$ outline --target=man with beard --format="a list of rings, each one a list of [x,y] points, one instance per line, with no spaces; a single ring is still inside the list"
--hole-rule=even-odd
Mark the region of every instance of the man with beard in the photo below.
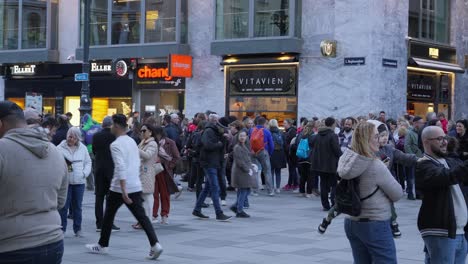
[[[416,168],[416,173],[419,186],[423,194],[423,198],[418,218],[418,227],[425,244],[426,259],[426,263],[464,263],[467,255],[467,243],[464,234],[468,227],[467,224],[468,220],[467,205],[459,184],[468,178],[468,161],[461,163],[451,158],[446,157],[447,149],[447,138],[442,128],[434,126],[429,126],[424,129],[422,133],[422,138],[425,154],[418,162]]]
[[[354,119],[350,117],[349,117],[345,119],[344,125],[342,130],[339,134],[338,136],[339,138],[339,142],[342,153],[343,152],[348,148],[350,147],[353,133],[353,127],[355,124]]]

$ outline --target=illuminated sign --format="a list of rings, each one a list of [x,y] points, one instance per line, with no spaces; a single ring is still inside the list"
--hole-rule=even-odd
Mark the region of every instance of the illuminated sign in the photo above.
[[[36,72],[36,65],[24,65],[22,66],[16,65],[10,67],[12,76],[13,75],[34,75]]]
[[[147,64],[142,64],[138,65],[136,72],[135,85],[141,89],[185,89],[185,78],[179,77],[169,76],[169,70],[166,63],[149,63]]]
[[[429,57],[433,58],[434,59],[438,59],[439,57],[439,49],[437,48],[429,48]]]
[[[115,71],[118,76],[122,77],[126,75],[128,71],[128,67],[126,62],[123,60],[118,60],[115,64]]]
[[[192,56],[186,55],[170,54],[169,59],[168,66],[169,64],[169,71],[168,75],[175,77],[180,77],[191,78],[192,76]]]
[[[168,81],[171,80],[172,80],[172,76],[169,76],[169,70],[166,66],[166,68],[153,68],[149,66],[145,65],[144,67],[139,69],[137,73],[139,78],[143,79],[156,78],[163,78]]]
[[[92,63],[91,64],[91,72],[111,72],[112,70],[112,65],[110,64],[102,64],[94,62]]]

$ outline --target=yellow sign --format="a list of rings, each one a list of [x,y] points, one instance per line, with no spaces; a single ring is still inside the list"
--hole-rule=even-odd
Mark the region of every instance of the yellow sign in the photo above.
[[[439,57],[439,49],[435,48],[429,48],[429,57],[436,59],[440,58]]]

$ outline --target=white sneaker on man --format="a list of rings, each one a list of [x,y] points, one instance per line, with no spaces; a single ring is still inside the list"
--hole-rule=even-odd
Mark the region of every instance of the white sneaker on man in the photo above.
[[[226,206],[227,204],[225,200],[221,200],[221,204],[222,206]]]
[[[280,194],[280,188],[277,188],[276,191],[277,194]]]
[[[160,224],[165,225],[169,224],[168,220],[168,216],[162,216],[161,219]]]
[[[158,243],[156,243],[155,246],[151,247],[149,255],[146,258],[150,260],[154,260],[158,259],[161,254],[162,254],[163,250],[162,246]]]
[[[96,254],[107,254],[108,252],[108,247],[103,247],[98,244],[86,244],[85,246],[88,250],[89,253]]]

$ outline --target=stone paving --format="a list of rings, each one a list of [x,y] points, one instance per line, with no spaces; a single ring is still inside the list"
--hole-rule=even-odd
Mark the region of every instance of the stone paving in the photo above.
[[[337,218],[323,236],[317,233],[317,227],[326,213],[322,211],[319,197],[305,198],[291,192],[283,192],[273,197],[264,194],[257,197],[250,196],[250,209],[246,210],[252,217],[248,219],[233,219],[229,222],[216,222],[213,207],[203,209],[204,213],[210,216],[210,220],[199,220],[191,216],[196,194],[185,191],[179,199],[171,201],[170,221],[168,225],[153,224],[164,250],[158,262],[175,264],[180,263],[228,264],[273,263],[332,263],[336,264],[353,263],[349,243],[344,233],[342,216]],[[95,255],[86,253],[84,244],[97,242],[99,234],[95,232],[94,205],[94,194],[86,190],[83,207],[83,238],[75,238],[71,229],[67,230],[63,263],[68,264],[87,263],[114,264],[151,262],[144,259],[149,250],[149,244],[143,231],[133,230],[131,225],[136,221],[125,206],[119,210],[115,222],[122,230],[111,235],[109,255]],[[403,199],[395,205],[399,216],[398,220],[403,236],[396,240],[398,263],[408,264],[423,263],[423,243],[416,226],[417,214],[421,202]],[[235,192],[228,192],[228,206],[235,198]],[[227,206],[222,208],[228,216],[233,214]]]

